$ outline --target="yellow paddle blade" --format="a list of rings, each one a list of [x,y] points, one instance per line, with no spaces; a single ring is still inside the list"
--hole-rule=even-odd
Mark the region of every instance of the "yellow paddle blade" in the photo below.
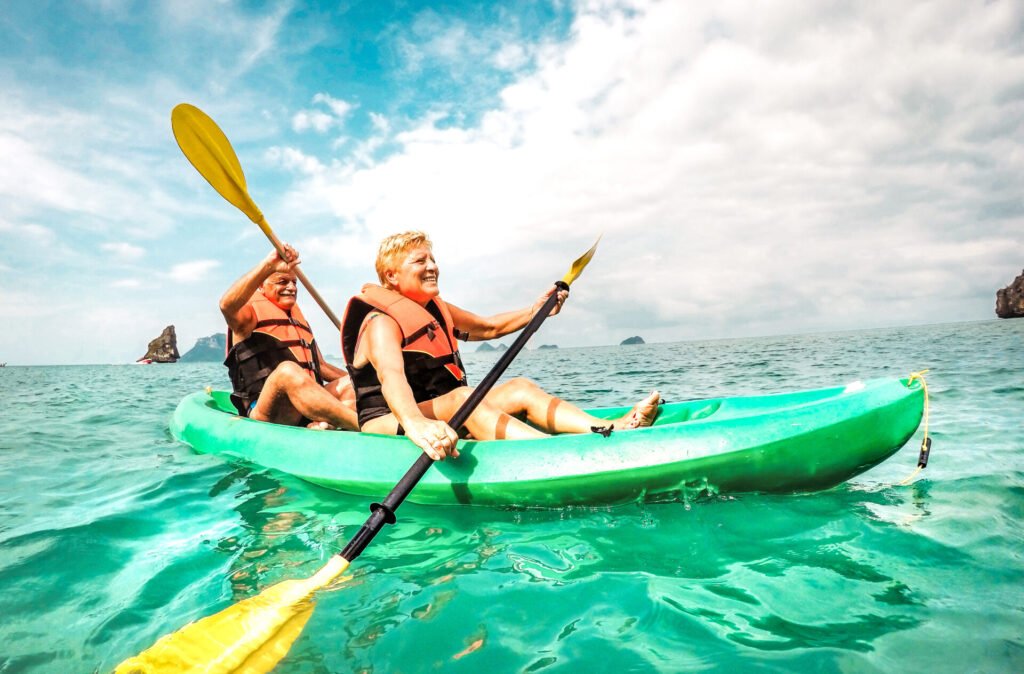
[[[212,119],[199,109],[189,104],[181,103],[173,109],[171,117],[173,133],[183,153],[202,176],[227,200],[242,211],[258,225],[264,216],[248,194],[244,175],[236,155],[228,139]]]
[[[589,250],[576,260],[572,264],[570,269],[562,279],[563,282],[570,286],[576,280],[593,257],[596,251],[597,246],[604,233],[601,233],[595,243]]]
[[[302,580],[288,580],[277,584],[216,614],[187,625],[178,631],[163,637],[143,653],[122,662],[115,670],[115,674],[167,674],[190,671],[209,673],[262,674],[269,672],[288,651],[313,613],[313,594],[340,576],[350,563],[339,555],[335,556],[312,577]]]

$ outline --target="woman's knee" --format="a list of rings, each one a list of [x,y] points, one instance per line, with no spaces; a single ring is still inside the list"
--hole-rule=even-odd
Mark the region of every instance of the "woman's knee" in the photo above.
[[[451,394],[455,401],[460,405],[466,402],[472,394],[475,389],[469,386],[460,386],[452,391]]]
[[[506,386],[515,391],[528,391],[539,390],[538,386],[530,380],[524,377],[516,377],[508,381]]]
[[[497,401],[502,408],[511,408],[516,410],[524,409],[535,399],[538,393],[544,393],[539,387],[530,380],[523,377],[517,377],[508,381],[502,388]]]

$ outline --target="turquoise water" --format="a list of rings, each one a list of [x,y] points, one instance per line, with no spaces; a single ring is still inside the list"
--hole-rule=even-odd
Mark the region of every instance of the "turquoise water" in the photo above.
[[[1024,320],[987,322],[804,336],[527,352],[510,369],[589,407],[630,402],[655,386],[670,400],[789,391],[930,369],[932,462],[911,486],[891,486],[913,471],[921,433],[889,461],[835,489],[814,494],[699,498],[688,502],[542,511],[402,505],[398,524],[385,530],[352,566],[355,576],[345,587],[320,596],[314,615],[278,672],[517,672],[750,670],[757,671],[1022,671],[1024,659]],[[366,517],[366,501],[328,491],[279,474],[195,454],[168,436],[168,418],[181,396],[206,386],[225,387],[225,370],[214,363],[196,365],[7,367],[0,370],[0,605],[0,672],[106,672],[162,635],[284,579],[308,577],[345,544]],[[467,354],[469,373],[478,380],[497,356]]]

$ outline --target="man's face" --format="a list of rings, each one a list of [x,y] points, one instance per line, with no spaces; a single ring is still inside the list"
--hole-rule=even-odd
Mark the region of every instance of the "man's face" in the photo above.
[[[295,274],[289,271],[282,271],[271,274],[264,282],[261,287],[263,293],[266,297],[284,310],[289,310],[296,304],[297,278]]]

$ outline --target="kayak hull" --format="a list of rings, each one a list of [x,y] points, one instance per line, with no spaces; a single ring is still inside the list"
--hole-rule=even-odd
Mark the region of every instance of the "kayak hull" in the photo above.
[[[922,416],[924,395],[920,381],[882,379],[848,386],[764,396],[701,400],[664,405],[653,427],[614,432],[607,438],[597,434],[563,435],[536,440],[459,442],[460,458],[436,463],[409,495],[408,501],[430,504],[471,504],[527,507],[602,506],[639,500],[677,500],[702,493],[807,492],[833,487],[885,460],[905,444],[916,431]],[[380,499],[387,494],[420,454],[407,438],[348,432],[318,431],[259,422],[237,416],[226,392],[199,393],[184,397],[171,419],[171,435],[200,453],[212,453],[279,470],[337,491]],[[588,410],[597,417],[616,418],[629,408]]]

